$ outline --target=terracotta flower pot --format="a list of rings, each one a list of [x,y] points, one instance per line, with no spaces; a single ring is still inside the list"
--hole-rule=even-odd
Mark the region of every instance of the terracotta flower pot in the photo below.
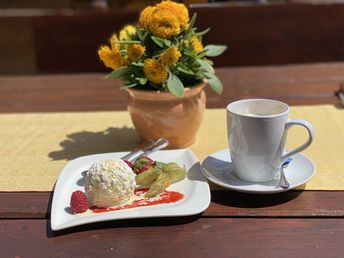
[[[185,89],[185,94],[184,98],[179,98],[168,92],[138,90],[136,89],[127,89],[129,96],[128,110],[131,116],[132,121],[138,132],[143,139],[157,139],[162,137],[167,138],[170,142],[169,148],[182,148],[193,144],[196,140],[196,135],[200,125],[205,108],[206,98],[203,88],[206,84],[205,82],[196,86]]]

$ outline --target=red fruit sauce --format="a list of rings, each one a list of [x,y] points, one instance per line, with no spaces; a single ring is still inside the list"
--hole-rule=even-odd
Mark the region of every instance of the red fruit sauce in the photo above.
[[[122,206],[115,207],[103,208],[91,207],[90,210],[95,213],[99,213],[127,209],[138,207],[150,206],[160,204],[174,203],[180,200],[184,197],[184,195],[178,192],[164,190],[163,192],[159,194],[159,199],[149,199],[142,197],[142,199],[134,200],[133,203]],[[134,193],[136,196],[140,196],[147,192],[150,189],[136,189]]]

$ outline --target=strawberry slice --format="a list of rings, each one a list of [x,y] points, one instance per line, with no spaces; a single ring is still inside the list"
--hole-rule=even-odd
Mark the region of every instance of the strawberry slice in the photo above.
[[[128,160],[124,160],[124,161],[129,167],[133,169],[134,164]]]
[[[154,163],[154,161],[148,157],[146,156],[144,156],[139,159],[135,161],[133,168],[133,169],[136,174],[139,174],[149,169]]]

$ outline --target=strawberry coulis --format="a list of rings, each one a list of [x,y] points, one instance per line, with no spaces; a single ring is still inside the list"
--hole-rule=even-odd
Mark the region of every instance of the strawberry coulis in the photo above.
[[[98,213],[114,211],[139,207],[150,206],[160,204],[174,203],[180,200],[184,197],[184,195],[178,192],[164,190],[163,192],[159,194],[159,198],[157,199],[148,199],[143,197],[142,199],[134,200],[133,203],[121,206],[105,208],[91,207],[90,210],[95,213]],[[150,189],[138,189],[133,193],[137,196],[141,196],[149,190]]]

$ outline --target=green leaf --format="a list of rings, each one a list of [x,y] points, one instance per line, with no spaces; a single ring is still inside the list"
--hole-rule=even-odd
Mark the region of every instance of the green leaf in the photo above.
[[[143,36],[140,28],[137,28],[136,31],[138,36],[141,41],[143,41]]]
[[[172,46],[172,44],[170,40],[166,39],[164,39],[164,42],[165,46],[170,47]]]
[[[204,30],[203,31],[194,33],[195,36],[199,37],[204,35],[211,30],[209,29],[211,28],[208,28]]]
[[[163,47],[164,45],[164,39],[158,38],[160,37],[151,36],[151,38],[158,46]]]
[[[214,57],[217,56],[221,55],[226,49],[227,47],[224,45],[207,45],[204,49],[205,52],[206,50],[206,56]]]
[[[184,67],[180,66],[176,68],[178,69],[177,70],[182,73],[189,75],[194,75],[194,72],[193,71],[189,69],[185,69]]]
[[[134,79],[138,81],[140,85],[145,85],[147,82],[147,78],[145,77],[138,77]]]
[[[215,74],[208,72],[204,74],[208,79],[208,83],[211,87],[217,94],[221,94],[223,90],[223,86],[221,81],[219,79]]]
[[[139,85],[135,82],[131,83],[129,82],[125,84],[122,88],[132,88],[137,86]]]
[[[195,23],[197,15],[198,14],[194,13],[189,23],[188,31],[190,31],[193,27]]]
[[[193,52],[189,50],[186,50],[184,53],[185,55],[190,57],[194,59],[198,58],[197,57],[197,55]]]
[[[199,64],[207,71],[213,73],[215,72],[213,67],[207,62],[204,60],[200,59],[196,59]]]
[[[125,40],[121,41],[117,41],[116,43],[123,44],[136,44],[141,43],[141,41],[133,40]]]
[[[149,34],[149,32],[145,31],[142,38],[142,42],[143,40],[144,42]]]
[[[176,96],[181,98],[184,97],[184,87],[182,83],[179,78],[175,75],[171,73],[169,73],[168,81],[167,82],[167,86],[170,92]]]
[[[120,68],[113,71],[107,75],[106,76],[107,79],[115,78],[119,78],[123,76],[131,71],[131,68],[127,66],[122,66],[124,67],[120,67]]]
[[[198,14],[194,13],[189,23],[189,25],[184,37],[184,40],[190,40],[191,36],[195,33],[195,31],[193,27],[195,23],[197,15]]]
[[[130,64],[133,66],[138,67],[143,67],[144,65],[144,63],[142,62],[135,62]]]

